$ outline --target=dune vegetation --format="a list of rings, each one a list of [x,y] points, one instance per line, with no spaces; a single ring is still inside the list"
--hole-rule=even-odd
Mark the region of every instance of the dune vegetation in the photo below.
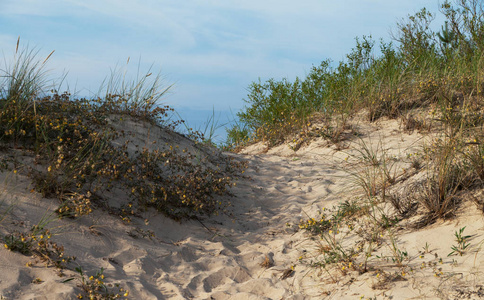
[[[378,279],[374,290],[415,271],[408,252],[398,244],[397,228],[402,228],[402,220],[408,220],[410,228],[421,228],[440,220],[449,220],[456,216],[463,202],[472,199],[480,211],[484,204],[478,195],[484,187],[484,67],[484,9],[481,1],[473,0],[444,1],[439,12],[446,18],[439,31],[432,31],[435,15],[424,8],[415,14],[398,22],[389,42],[375,42],[370,35],[356,38],[356,45],[343,61],[336,64],[328,59],[312,68],[305,78],[260,81],[250,84],[245,108],[237,114],[238,121],[228,130],[227,146],[235,152],[255,143],[262,143],[269,149],[286,143],[294,152],[320,138],[326,139],[338,150],[346,149],[355,140],[360,147],[342,163],[341,169],[345,170],[354,186],[359,187],[363,195],[302,219],[298,227],[319,238],[319,255],[301,255],[300,261],[323,270],[324,276],[335,279],[355,271],[359,274],[374,271]],[[379,141],[372,145],[360,137],[358,123],[378,122],[382,120],[398,120],[406,133],[417,131],[433,138],[418,151],[407,155],[412,169],[397,170],[397,161]],[[464,234],[464,225],[455,232],[455,244],[450,248],[448,256],[463,255],[469,250],[469,235]],[[435,259],[422,267],[431,269],[436,277],[444,275],[440,266],[446,260],[436,255]],[[349,245],[347,239],[354,235],[362,237],[355,245]],[[428,248],[420,253],[421,258],[431,252]],[[383,262],[391,262],[392,267],[385,269]],[[386,254],[374,254],[383,247]]]
[[[356,45],[343,61],[336,63],[326,59],[319,65],[313,66],[305,78],[297,78],[292,82],[286,79],[253,82],[248,88],[245,109],[237,113],[238,121],[228,131],[228,145],[234,148],[257,141],[267,141],[271,146],[295,139],[303,141],[315,136],[324,136],[337,143],[346,129],[348,119],[361,111],[366,111],[368,121],[375,121],[382,117],[401,118],[410,126],[426,127],[423,121],[408,113],[421,108],[433,113],[453,135],[479,123],[479,111],[482,107],[483,84],[484,16],[481,2],[474,0],[459,0],[454,3],[447,1],[442,4],[441,11],[446,20],[439,32],[432,31],[434,15],[425,8],[411,16],[398,22],[389,42],[375,42],[370,35],[356,38]],[[311,130],[311,123],[322,120],[327,125],[316,132]]]
[[[56,236],[47,226],[55,220],[75,221],[99,211],[113,215],[127,227],[134,220],[149,224],[142,213],[153,209],[173,221],[197,220],[212,236],[205,241],[214,251],[199,259],[200,247],[189,245],[182,249],[180,242],[159,242],[171,250],[167,255],[141,254],[153,260],[146,264],[168,273],[173,264],[190,266],[177,273],[194,280],[184,285],[166,275],[152,290],[166,286],[190,295],[225,295],[224,284],[237,293],[236,285],[259,279],[284,295],[303,291],[279,283],[293,276],[302,282],[311,271],[299,276],[297,267],[320,271],[317,277],[335,285],[352,275],[351,282],[375,274],[371,290],[389,290],[394,282],[405,280],[418,269],[417,258],[421,260],[422,279],[432,273],[439,280],[452,279],[451,269],[459,263],[453,257],[469,255],[473,236],[466,233],[466,223],[454,232],[454,242],[445,258],[427,244],[417,253],[400,246],[399,235],[403,229],[411,231],[455,218],[465,202],[472,202],[484,212],[484,8],[479,0],[444,1],[439,12],[446,18],[439,31],[432,31],[434,15],[425,8],[397,23],[391,42],[376,42],[369,35],[356,39],[356,46],[339,64],[326,60],[312,68],[305,78],[259,81],[249,85],[245,108],[237,114],[235,125],[228,129],[228,141],[218,149],[198,131],[186,136],[175,132],[182,121],[172,121],[170,107],[160,104],[169,87],[162,85],[161,77],[148,72],[133,82],[126,82],[124,76],[114,73],[95,98],[78,98],[48,85],[46,67],[51,55],[41,60],[35,51],[17,44],[13,61],[4,60],[0,84],[0,173],[29,179],[32,194],[55,200],[57,205],[52,215],[43,216],[37,224],[23,231],[7,231],[7,226],[0,226],[2,243],[7,250],[36,258],[35,262],[27,261],[26,268],[41,262],[55,269],[58,275],[66,278],[62,283],[77,282],[73,288],[78,298],[102,299],[129,298],[127,287],[117,284],[106,287],[103,266],[90,277],[84,267],[59,244],[53,241]],[[258,163],[265,162],[263,158],[253,157],[251,175],[271,182],[270,188],[243,175],[249,164],[239,155],[222,151],[239,152],[257,144],[266,146],[261,153],[280,146],[293,152],[272,164],[289,164],[303,158],[313,165],[317,159],[297,153],[318,139],[335,150],[327,161],[338,163],[338,171],[325,164],[324,177],[342,193],[347,193],[346,181],[360,192],[342,199],[336,205],[305,213],[306,206],[324,205],[309,197],[313,188],[300,175],[310,171],[317,187],[324,185],[319,173],[303,164],[298,175],[278,176],[291,171],[289,167],[259,172]],[[360,126],[391,120],[400,122],[400,130],[409,135],[415,131],[431,140],[414,153],[394,153],[380,141],[362,133]],[[265,270],[287,261],[288,240],[301,231],[318,250],[305,250],[278,275],[261,278]],[[247,245],[249,232],[259,244],[269,235],[283,244],[280,253],[265,254],[262,262],[254,263],[257,252]],[[233,278],[241,278],[228,283],[226,273],[213,273],[213,281],[199,279],[212,270],[200,268],[197,260],[215,258],[206,265],[220,264],[219,254],[232,263]],[[110,273],[126,280],[127,275],[109,253],[96,261],[111,267]],[[220,213],[236,226],[221,222],[216,230],[205,225],[200,218]],[[131,238],[155,239],[154,230],[137,227],[127,233]],[[4,202],[5,190],[0,190],[0,225],[15,207]],[[250,204],[237,204],[248,211],[229,211],[234,189]],[[270,224],[269,217],[280,205],[288,209],[277,221],[286,224]],[[141,267],[141,262],[129,254],[120,258]],[[343,173],[338,184],[330,181],[335,173]],[[303,198],[308,203],[280,203],[279,198],[296,202]],[[90,234],[99,236],[94,223],[88,227]],[[278,228],[272,232],[258,232],[270,225]],[[289,194],[301,192],[303,186],[307,192],[299,198]],[[340,197],[336,193],[324,191],[318,195]],[[482,248],[480,244],[473,249],[476,258]],[[244,188],[235,189],[237,180],[243,181]],[[143,288],[137,287],[136,295],[144,295]],[[306,214],[296,222],[292,221],[302,212]],[[279,181],[287,180],[287,186],[279,187]],[[318,151],[319,159],[330,152]],[[142,284],[153,284],[143,277]],[[60,282],[51,279],[52,287]],[[31,283],[42,283],[36,277]],[[121,245],[130,250],[130,243]]]
[[[102,85],[100,95],[92,98],[75,98],[68,92],[60,93],[53,87],[49,86],[48,74],[45,68],[52,53],[44,59],[39,59],[36,50],[21,47],[19,37],[13,59],[5,62],[0,81],[0,170],[4,173],[26,176],[32,181],[32,193],[39,193],[45,198],[54,198],[58,200],[58,206],[55,212],[58,219],[77,219],[99,209],[118,216],[122,222],[129,224],[132,218],[150,207],[173,219],[180,220],[216,214],[230,206],[230,202],[221,196],[230,196],[229,188],[235,185],[235,179],[243,173],[246,164],[225,155],[205,141],[201,132],[191,132],[188,138],[175,132],[175,128],[184,121],[172,121],[169,114],[174,110],[159,103],[170,87],[163,87],[161,77],[148,73],[132,82],[127,82],[124,75],[115,73]],[[54,220],[50,217],[26,232],[9,232],[2,237],[6,249],[28,255],[33,255],[62,272],[75,258],[64,253],[64,248],[50,239],[52,235],[46,226]],[[121,288],[117,293],[108,292],[101,279],[103,269],[88,279],[80,265],[76,269],[82,292],[79,297],[87,296],[91,299],[112,299],[128,293]],[[145,128],[148,137],[128,130],[134,128]],[[4,219],[14,207],[10,206],[2,215]],[[124,197],[122,201],[112,202],[120,195]],[[170,136],[163,144],[160,136]],[[0,196],[8,198],[8,193],[1,191]]]
[[[483,186],[484,144],[483,128],[484,94],[484,11],[482,3],[476,0],[459,0],[454,3],[447,1],[441,5],[441,12],[445,17],[445,23],[437,33],[430,29],[435,16],[424,8],[417,13],[397,23],[397,31],[392,35],[393,42],[380,41],[378,50],[370,36],[356,38],[356,47],[334,68],[330,60],[325,60],[318,66],[314,66],[306,77],[292,82],[285,79],[279,81],[271,79],[265,82],[254,82],[250,85],[246,108],[237,114],[238,120],[228,131],[227,146],[233,150],[258,142],[264,142],[271,147],[287,142],[296,150],[317,137],[324,137],[336,145],[352,136],[358,136],[358,132],[349,121],[356,116],[363,115],[371,123],[381,118],[400,119],[406,131],[417,130],[427,132],[434,130],[443,133],[427,151],[424,157],[432,172],[424,203],[431,214],[437,217],[445,217],[453,210],[456,194],[464,189]],[[377,193],[374,185],[364,185],[369,197]],[[364,158],[369,158],[371,149],[365,148]],[[375,158],[369,164],[379,165]]]
[[[2,157],[2,167],[28,173],[35,182],[35,189],[45,197],[57,197],[61,203],[58,210],[59,216],[74,217],[89,213],[93,206],[103,206],[102,194],[112,187],[113,182],[120,183],[130,196],[129,211],[150,206],[173,218],[188,217],[194,213],[214,214],[224,206],[212,200],[214,194],[226,194],[233,181],[232,175],[238,174],[243,167],[220,154],[218,163],[205,161],[207,157],[186,149],[178,149],[179,145],[161,145],[156,149],[134,145],[128,134],[116,127],[118,122],[136,121],[143,122],[159,128],[175,129],[181,121],[170,121],[169,113],[174,110],[167,106],[160,106],[159,101],[169,89],[161,87],[161,77],[148,73],[135,82],[126,82],[117,74],[113,74],[102,89],[104,95],[89,99],[72,97],[68,91],[61,94],[54,90],[46,90],[46,75],[44,68],[49,58],[38,60],[33,50],[19,48],[17,43],[16,54],[12,64],[6,69],[1,87],[0,108],[0,141],[4,151],[24,152],[34,158],[32,166],[20,166],[9,156]],[[137,148],[135,152],[127,150],[133,146]],[[199,142],[203,141],[203,135],[198,134]]]

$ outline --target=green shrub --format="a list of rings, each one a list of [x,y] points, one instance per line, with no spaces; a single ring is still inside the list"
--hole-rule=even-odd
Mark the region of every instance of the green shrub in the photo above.
[[[293,83],[286,79],[253,82],[249,87],[249,93],[245,101],[247,105],[237,116],[240,122],[228,130],[230,144],[239,145],[257,141],[268,141],[271,146],[289,140],[294,136],[308,135],[308,128],[315,115],[323,115],[327,123],[336,117],[344,119],[364,109],[372,121],[384,116],[393,118],[405,116],[409,110],[420,107],[428,107],[432,105],[445,105],[447,97],[462,94],[466,96],[482,96],[483,86],[482,58],[484,53],[484,15],[483,4],[476,0],[456,0],[454,5],[447,1],[443,3],[441,9],[446,21],[439,32],[432,31],[433,14],[424,8],[415,14],[398,22],[396,31],[392,36],[396,44],[380,42],[379,51],[375,51],[375,43],[370,36],[356,39],[356,45],[343,61],[333,65],[329,59],[324,61],[318,66],[314,66],[305,78],[297,78]]]

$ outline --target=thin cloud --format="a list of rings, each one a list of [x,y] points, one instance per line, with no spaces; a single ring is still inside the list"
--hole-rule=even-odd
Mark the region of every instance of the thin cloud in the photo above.
[[[181,103],[190,103],[192,95],[203,94],[204,103],[226,102],[241,103],[240,94],[245,92],[244,87],[258,78],[303,76],[314,65],[327,58],[339,61],[354,45],[354,37],[371,34],[376,39],[382,37],[388,39],[387,33],[397,20],[416,11],[426,4],[432,11],[437,11],[437,3],[433,0],[418,1],[350,0],[335,1],[323,0],[305,0],[297,2],[286,0],[225,0],[163,0],[95,0],[9,0],[0,2],[0,24],[5,32],[0,37],[0,43],[4,48],[13,47],[19,34],[23,38],[28,38],[31,45],[39,46],[47,51],[56,50],[51,66],[69,70],[69,80],[77,82],[79,88],[97,89],[103,78],[109,74],[109,68],[123,64],[128,57],[135,58],[141,57],[143,70],[154,62],[180,86],[178,94],[173,96]],[[228,90],[234,90],[232,99],[227,99]],[[224,86],[220,86],[221,78],[225,78]],[[204,84],[212,88],[203,90]]]

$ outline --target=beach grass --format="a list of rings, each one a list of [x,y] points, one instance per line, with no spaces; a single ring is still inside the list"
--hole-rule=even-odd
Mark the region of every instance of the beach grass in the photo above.
[[[220,154],[215,165],[203,164],[199,161],[198,155],[176,145],[170,145],[153,151],[141,147],[134,155],[128,154],[127,148],[134,145],[125,130],[117,130],[110,124],[123,121],[143,122],[152,126],[174,130],[181,122],[169,120],[170,107],[163,106],[160,102],[171,86],[163,87],[160,75],[153,75],[151,71],[143,75],[138,75],[135,81],[129,82],[125,73],[115,72],[100,86],[100,96],[89,99],[72,97],[69,92],[59,93],[55,90],[48,90],[45,67],[50,57],[39,59],[36,52],[21,47],[18,42],[13,62],[4,69],[0,91],[0,142],[5,151],[12,149],[21,150],[35,157],[34,166],[21,166],[20,171],[29,175],[35,183],[35,189],[45,197],[57,197],[61,203],[57,211],[61,217],[78,217],[91,212],[93,208],[104,205],[101,195],[115,183],[119,183],[132,200],[128,205],[133,206],[129,211],[154,207],[168,216],[179,219],[199,214],[214,214],[225,206],[216,196],[228,194],[228,188],[234,184],[234,178],[244,166]],[[123,145],[115,145],[115,141],[123,140]],[[17,163],[13,161],[8,165]]]
[[[390,43],[374,41],[371,36],[356,37],[356,45],[344,60],[337,63],[327,60],[318,65],[313,66],[305,78],[297,78],[293,81],[269,79],[265,82],[257,81],[249,84],[245,108],[237,113],[238,121],[233,127],[228,129],[228,143],[234,146],[266,140],[271,146],[290,140],[295,136],[302,135],[308,138],[313,118],[324,119],[330,126],[332,120],[339,119],[344,126],[344,121],[364,110],[369,121],[375,121],[382,117],[397,118],[408,118],[409,112],[417,108],[436,109],[445,118],[450,107],[453,109],[463,101],[472,102],[474,110],[482,107],[483,79],[482,67],[484,48],[481,22],[483,17],[482,4],[475,0],[442,3],[440,12],[446,19],[446,25],[436,32],[431,29],[435,15],[424,8],[415,14],[398,22]],[[458,124],[450,124],[451,120],[446,119],[444,123],[454,127]]]
[[[353,118],[365,118],[369,123],[386,119],[400,119],[402,129],[409,134],[416,130],[431,137],[431,141],[409,157],[412,170],[400,167],[402,162],[392,159],[383,144],[373,145],[357,135],[351,137],[356,146],[341,167],[348,173],[356,190],[362,191],[354,204],[359,207],[359,215],[341,215],[341,206],[321,212],[319,216],[301,220],[299,227],[318,239],[320,253],[310,258],[301,257],[300,261],[322,269],[329,278],[334,280],[353,271],[360,273],[374,272],[378,280],[375,289],[384,288],[389,281],[403,278],[417,269],[416,259],[423,259],[426,253],[412,253],[403,247],[399,240],[397,232],[402,220],[418,215],[418,220],[408,228],[421,228],[440,220],[448,220],[454,218],[462,204],[474,192],[481,191],[484,186],[482,177],[484,108],[483,80],[484,46],[484,9],[481,2],[473,0],[461,0],[452,2],[444,1],[440,10],[446,20],[440,31],[431,31],[434,14],[424,9],[397,23],[392,43],[380,42],[378,51],[371,37],[356,38],[356,47],[334,68],[329,60],[313,67],[305,79],[258,82],[250,84],[245,109],[237,114],[239,123],[227,131],[233,149],[256,142],[265,142],[271,147],[296,141],[309,142],[316,137],[322,137],[334,144],[340,142],[338,135]],[[456,244],[452,246],[449,256],[464,254],[470,248],[469,236],[463,234],[465,226],[455,232]],[[437,266],[446,260],[435,253],[435,259],[419,268],[430,268],[436,277],[443,276],[442,268]],[[357,244],[348,244],[347,237],[359,235]],[[402,183],[416,174],[421,174],[418,180]],[[395,186],[399,184],[404,192],[395,193]]]
[[[180,221],[201,216],[218,214],[230,205],[230,189],[246,167],[245,163],[225,155],[213,146],[212,138],[216,123],[212,120],[208,138],[192,135],[193,141],[176,132],[176,128],[184,122],[171,120],[174,109],[162,104],[163,98],[172,86],[164,86],[161,74],[153,75],[150,69],[145,75],[139,73],[134,81],[129,81],[127,74],[115,69],[102,84],[98,95],[90,98],[73,97],[68,91],[60,93],[55,86],[49,85],[50,79],[46,67],[53,52],[44,58],[39,58],[36,50],[21,46],[19,37],[12,60],[4,59],[0,77],[0,168],[1,172],[29,178],[32,183],[32,193],[37,192],[44,198],[58,199],[58,206],[52,210],[47,219],[43,218],[29,230],[9,231],[1,237],[3,247],[8,250],[32,257],[25,267],[29,268],[41,263],[53,268],[59,277],[65,277],[64,270],[75,270],[76,274],[62,282],[66,283],[74,280],[79,288],[78,299],[127,299],[130,292],[120,285],[105,284],[103,268],[92,275],[76,262],[76,258],[65,253],[64,247],[56,242],[52,231],[47,224],[58,219],[77,219],[90,214],[95,210],[102,210],[119,217],[120,222],[128,224],[141,213],[153,208],[170,218]],[[0,222],[13,213],[15,206],[4,201],[7,194],[3,189],[0,193]],[[136,130],[137,126],[147,128],[148,136],[144,140],[129,130]],[[112,203],[113,190],[124,195]],[[39,285],[44,281],[36,277],[32,282]],[[173,136],[174,140],[164,140],[165,135]],[[183,147],[179,141],[186,141]]]

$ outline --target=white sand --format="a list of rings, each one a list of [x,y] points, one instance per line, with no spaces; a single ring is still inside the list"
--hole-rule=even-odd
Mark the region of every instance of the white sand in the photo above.
[[[72,265],[80,265],[90,276],[103,266],[107,283],[119,283],[130,291],[130,299],[354,299],[374,297],[378,299],[452,299],[460,297],[458,289],[471,299],[478,299],[483,267],[482,245],[483,215],[471,202],[464,202],[457,219],[438,222],[418,230],[403,228],[396,233],[399,247],[407,251],[410,259],[405,264],[413,268],[415,272],[383,281],[384,275],[376,277],[378,267],[390,276],[401,271],[392,262],[372,257],[369,262],[374,266],[372,271],[361,274],[351,270],[345,275],[334,271],[331,279],[322,269],[309,266],[307,262],[318,259],[320,241],[311,239],[303,230],[296,230],[300,220],[316,216],[318,211],[362,194],[344,169],[358,152],[362,140],[355,138],[346,142],[348,148],[340,151],[323,140],[317,140],[295,152],[285,145],[268,150],[263,144],[253,145],[234,157],[250,162],[245,174],[251,178],[242,178],[232,190],[236,197],[231,199],[233,205],[229,214],[178,223],[150,211],[125,226],[118,217],[99,210],[76,220],[56,220],[53,211],[59,203],[54,199],[43,199],[39,194],[30,192],[32,186],[29,179],[21,174],[3,173],[2,211],[11,203],[16,205],[0,224],[0,233],[5,234],[15,230],[26,231],[43,218],[52,219],[46,226],[56,233],[51,239],[64,246],[67,255],[75,255],[77,259]],[[27,267],[27,263],[34,259],[0,247],[0,294],[5,299],[74,299],[79,290],[76,279],[64,284],[53,268],[47,268],[40,263]],[[360,126],[363,141],[376,147],[380,143],[395,160],[397,173],[402,173],[403,168],[411,169],[407,154],[417,152],[428,138],[417,133],[411,134],[403,133],[396,121],[382,121],[376,124]],[[465,234],[472,235],[471,246],[464,256],[446,257],[455,243],[453,233],[466,225]],[[161,132],[143,132],[143,127],[133,123],[131,128],[147,145],[149,139],[159,139],[159,143],[187,141]],[[420,269],[422,262],[433,261],[436,253],[443,258],[442,276],[435,277],[432,267]],[[387,239],[376,253],[390,252]],[[431,252],[420,258],[419,253],[428,242]],[[295,270],[291,276],[283,279],[282,274],[292,266]],[[154,231],[155,238],[142,237],[142,232]],[[349,234],[348,243],[356,242],[359,238]],[[260,265],[267,259],[273,266],[266,268]],[[36,278],[40,278],[42,283],[31,283]],[[374,287],[377,282],[382,282],[380,289]],[[71,277],[76,272],[66,271]]]

